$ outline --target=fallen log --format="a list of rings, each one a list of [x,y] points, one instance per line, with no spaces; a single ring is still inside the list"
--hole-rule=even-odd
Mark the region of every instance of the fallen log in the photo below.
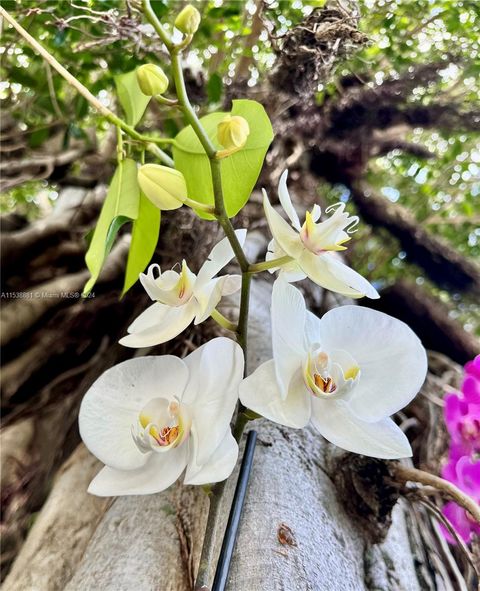
[[[85,447],[81,444],[57,473],[52,491],[43,507],[30,532],[28,538],[16,560],[14,566],[2,586],[3,591],[23,590],[27,591],[40,590],[63,591],[65,580],[71,576],[75,565],[80,559],[100,517],[108,505],[110,500],[91,496],[85,492],[90,480],[100,467],[99,462],[88,453]]]

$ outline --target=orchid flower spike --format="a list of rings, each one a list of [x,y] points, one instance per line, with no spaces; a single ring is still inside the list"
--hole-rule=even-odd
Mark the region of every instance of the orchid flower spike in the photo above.
[[[107,370],[91,387],[82,401],[79,417],[80,434],[88,449],[106,465],[90,484],[88,492],[100,496],[150,494],[162,491],[175,482],[185,470],[184,483],[199,485],[225,480],[231,473],[238,457],[238,446],[230,431],[230,422],[238,397],[238,387],[243,375],[244,359],[240,346],[230,339],[220,337],[210,341],[183,359],[172,356],[141,357],[128,360]]]
[[[169,270],[162,273],[158,264],[150,265],[147,274],[140,274],[140,280],[151,299],[156,302],[147,308],[128,328],[128,334],[119,341],[124,346],[135,348],[151,346],[166,342],[180,334],[193,320],[196,325],[203,322],[210,316],[223,296],[233,294],[241,288],[241,277],[237,275],[227,275],[216,277],[217,273],[234,257],[234,253],[226,237],[213,248],[207,260],[196,276],[189,268],[184,259],[180,272]],[[235,231],[241,245],[245,242],[246,230]]]
[[[259,366],[240,386],[240,400],[247,407],[273,421],[289,427],[302,428],[311,420],[313,425],[328,441],[348,451],[380,458],[390,459],[411,456],[411,450],[408,440],[402,431],[389,417],[409,403],[418,392],[426,376],[427,366],[426,353],[420,341],[407,325],[383,313],[357,306],[343,306],[329,311],[320,319],[306,310],[304,299],[299,290],[280,277],[274,284],[271,308],[273,359]]]
[[[292,203],[287,186],[288,170],[281,174],[278,191],[280,202],[291,223],[291,226],[272,206],[264,189],[264,208],[273,239],[268,246],[267,261],[287,256],[293,259],[280,267],[271,269],[272,272],[279,270],[289,282],[303,279],[307,276],[314,282],[327,289],[353,298],[366,296],[375,299],[380,297],[374,287],[365,279],[340,261],[335,252],[347,249],[343,245],[350,239],[349,235],[358,223],[358,217],[349,215],[345,210],[345,205],[340,203],[327,207],[326,213],[334,212],[327,220],[320,222],[321,208],[316,204],[311,212],[307,211],[305,221],[302,226]]]

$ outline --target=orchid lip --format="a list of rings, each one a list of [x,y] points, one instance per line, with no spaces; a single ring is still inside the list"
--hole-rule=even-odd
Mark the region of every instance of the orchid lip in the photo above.
[[[341,251],[347,249],[343,244],[350,240],[349,234],[355,231],[354,228],[359,224],[358,216],[351,216],[344,211],[345,207],[344,203],[338,203],[330,206],[326,209],[326,213],[334,212],[328,219],[318,222],[319,211],[307,211],[304,223],[300,231],[300,237],[305,247],[313,253],[318,255],[328,251]]]
[[[139,414],[137,424],[132,426],[131,430],[133,439],[139,450],[143,453],[147,453],[151,451],[164,452],[181,445],[189,436],[191,425],[191,417],[188,407],[177,400],[168,400],[164,398],[157,398],[149,401]]]
[[[308,353],[303,369],[303,373],[304,383],[314,397],[326,399],[334,399],[347,396],[360,379],[360,369],[353,359],[345,352],[337,352],[337,355],[330,355],[318,348],[315,348]]]

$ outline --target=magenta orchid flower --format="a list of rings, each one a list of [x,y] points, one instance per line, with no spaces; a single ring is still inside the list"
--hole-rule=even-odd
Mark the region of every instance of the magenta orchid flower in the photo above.
[[[476,502],[480,502],[480,462],[478,454],[480,453],[480,355],[465,365],[465,374],[460,393],[446,395],[444,414],[446,425],[451,438],[448,461],[442,470],[442,477],[451,482],[473,498]],[[474,521],[467,511],[453,502],[448,502],[442,509],[443,514],[451,524],[462,540],[468,544],[473,534],[480,536],[480,525]],[[455,544],[456,540],[447,528],[441,526],[442,533],[449,543]]]

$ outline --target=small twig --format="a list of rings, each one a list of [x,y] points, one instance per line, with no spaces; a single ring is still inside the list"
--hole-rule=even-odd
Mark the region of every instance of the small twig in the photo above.
[[[61,121],[65,121],[65,117],[59,105],[56,95],[53,80],[51,69],[50,65],[45,61],[45,66],[50,99],[55,112]]]
[[[450,482],[442,478],[419,469],[405,466],[399,463],[394,469],[394,478],[402,482],[416,482],[433,487],[445,495],[449,497],[462,507],[471,515],[474,520],[480,524],[480,508],[475,501],[456,486]]]
[[[459,548],[469,565],[473,568],[474,572],[478,575],[478,573],[470,552],[468,548],[456,531],[450,522],[436,505],[426,498],[421,494],[416,493],[414,498],[415,498],[427,508],[428,512],[432,515],[441,523],[442,523],[456,541]],[[458,568],[452,562],[452,560],[448,560],[450,567],[461,587],[463,576],[459,573]],[[443,538],[440,538],[440,533],[437,528],[436,529],[432,523],[432,527],[438,540],[443,542]],[[458,579],[460,575],[462,579]]]

